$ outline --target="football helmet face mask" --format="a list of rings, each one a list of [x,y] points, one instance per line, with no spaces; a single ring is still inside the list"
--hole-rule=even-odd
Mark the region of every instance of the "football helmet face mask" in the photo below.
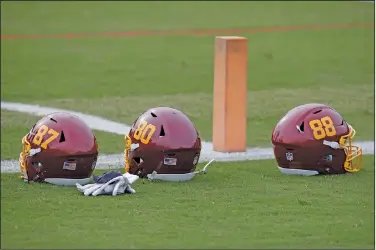
[[[125,137],[125,171],[137,175],[142,178],[146,178],[155,171],[159,174],[164,174],[176,177],[176,180],[185,180],[188,174],[192,173],[196,168],[201,152],[201,140],[198,132],[194,125],[185,114],[176,109],[165,107],[157,107],[148,110],[139,116],[133,124],[129,133]]]
[[[359,171],[362,165],[362,148],[353,144],[353,139],[356,133],[355,129],[343,119],[341,115],[334,109],[324,104],[311,103],[296,107],[291,110],[278,122],[273,131],[272,136],[272,141],[275,158],[282,173],[289,174],[307,175],[328,174],[342,174],[348,172],[355,172]]]
[[[89,183],[92,172],[95,168],[98,154],[98,147],[95,136],[85,122],[75,115],[63,112],[57,112],[47,115],[38,121],[22,139],[22,152],[20,153],[19,162],[21,172],[21,176],[25,181],[46,182],[58,185],[74,185],[79,182],[82,185]]]

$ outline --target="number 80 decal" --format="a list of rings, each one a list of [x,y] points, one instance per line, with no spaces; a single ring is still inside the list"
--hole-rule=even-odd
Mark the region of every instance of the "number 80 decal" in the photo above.
[[[151,141],[150,140],[156,129],[156,127],[152,124],[145,122],[147,121],[141,120],[138,125],[133,135],[133,136],[136,140],[140,140],[143,144],[147,144]]]
[[[315,119],[310,121],[309,124],[313,132],[313,135],[316,140],[319,140],[324,138],[328,136],[334,136],[336,135],[336,131],[332,120],[329,116],[325,116],[320,119]]]

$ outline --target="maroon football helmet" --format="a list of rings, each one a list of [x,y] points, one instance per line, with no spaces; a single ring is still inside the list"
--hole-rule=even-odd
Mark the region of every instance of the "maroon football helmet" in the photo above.
[[[129,134],[125,136],[125,171],[143,178],[155,171],[159,174],[186,174],[194,171],[198,162],[201,151],[201,140],[198,132],[194,125],[186,115],[180,111],[169,107],[157,107],[148,110],[141,115],[133,124]]]
[[[355,172],[359,171],[362,165],[362,149],[352,144],[352,140],[356,132],[343,118],[337,111],[327,105],[313,103],[299,106],[292,109],[278,122],[273,131],[272,136],[272,142],[276,161],[281,172],[287,174],[307,175],[328,174],[342,174],[348,172]]]
[[[46,182],[58,185],[74,185],[79,182],[82,185],[89,183],[91,175],[95,167],[98,154],[98,147],[95,136],[87,124],[78,117],[69,113],[59,112],[48,114],[38,121],[22,139],[23,149],[20,155],[20,166],[22,174],[21,176],[25,181]]]

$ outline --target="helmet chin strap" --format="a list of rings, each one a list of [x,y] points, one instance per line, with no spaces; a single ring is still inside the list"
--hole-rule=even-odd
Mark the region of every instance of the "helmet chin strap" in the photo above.
[[[323,144],[328,146],[334,149],[340,149],[341,147],[339,143],[334,141],[329,141],[325,140],[324,139]]]
[[[159,174],[155,171],[154,171],[150,174],[147,175],[149,181],[157,180],[175,182],[179,182],[191,180],[196,174],[200,174],[202,173],[206,174],[207,171],[206,170],[209,165],[215,160],[213,159],[206,164],[202,170],[184,174]]]

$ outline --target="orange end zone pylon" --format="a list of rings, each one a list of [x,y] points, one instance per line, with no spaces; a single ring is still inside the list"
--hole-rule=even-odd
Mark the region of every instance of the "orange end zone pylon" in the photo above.
[[[247,110],[247,73],[248,53],[247,38],[234,36],[220,36],[215,38],[214,73],[213,104],[213,150],[221,152],[244,152],[246,149],[246,132]]]

